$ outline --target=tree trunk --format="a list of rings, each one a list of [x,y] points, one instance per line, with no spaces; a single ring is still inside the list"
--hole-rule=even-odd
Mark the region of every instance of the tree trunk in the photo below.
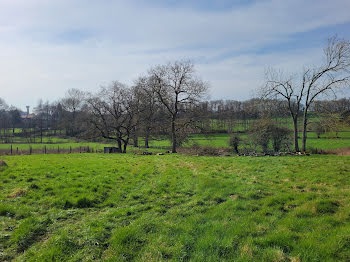
[[[40,122],[40,143],[44,142],[43,141],[43,123],[42,116],[39,117],[41,117]]]
[[[133,145],[134,147],[138,147],[138,138],[136,135],[133,139]]]
[[[149,132],[147,129],[146,133],[147,132],[145,136],[145,147],[148,148],[149,148]]]
[[[133,145],[134,147],[138,147],[139,146],[138,143],[138,134],[137,129],[138,128],[134,127],[133,138]]]
[[[129,142],[129,138],[128,137],[125,141],[124,139],[123,152],[121,153],[126,153],[128,142]]]
[[[175,120],[175,116],[173,116],[171,125],[172,137],[172,153],[177,153],[176,148],[177,144],[176,146],[177,143],[176,136],[176,129]]]
[[[76,129],[75,131],[76,127],[76,113],[74,108],[73,111],[73,115],[72,128],[71,133],[72,131],[72,136],[75,136],[76,134]]]
[[[121,153],[122,151],[122,142],[119,138],[117,141],[119,150],[120,150]]]
[[[306,153],[306,148],[307,132],[307,109],[306,107],[304,111],[303,124],[303,128],[302,145],[302,152]]]
[[[298,135],[298,128],[297,117],[296,117],[294,118],[293,119],[294,135],[294,148],[295,152],[299,152],[300,150],[299,151]]]

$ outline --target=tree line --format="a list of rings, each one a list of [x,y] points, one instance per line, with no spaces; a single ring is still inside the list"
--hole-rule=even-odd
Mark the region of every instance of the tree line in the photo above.
[[[156,137],[168,137],[171,142],[172,152],[176,152],[178,147],[193,133],[208,133],[263,130],[268,130],[268,137],[273,137],[276,151],[287,133],[280,129],[271,129],[271,125],[263,124],[259,127],[254,120],[259,119],[273,120],[277,126],[286,126],[290,119],[293,126],[294,151],[300,151],[298,138],[301,124],[302,140],[302,151],[306,152],[307,130],[328,130],[337,122],[345,122],[349,114],[350,104],[349,99],[334,100],[332,95],[349,87],[350,71],[350,42],[333,36],[324,50],[323,64],[303,69],[300,74],[287,74],[271,68],[266,71],[266,83],[259,90],[258,97],[245,101],[223,100],[209,101],[208,96],[209,84],[198,75],[191,61],[178,61],[152,67],[147,73],[135,80],[131,87],[116,80],[105,86],[101,86],[94,94],[76,89],[70,89],[63,98],[56,102],[38,102],[31,115],[27,115],[17,108],[8,105],[0,98],[0,139],[4,142],[13,142],[15,138],[28,142],[43,142],[43,138],[51,138],[59,135],[94,140],[113,140],[121,152],[126,152],[128,145],[139,146],[138,138],[143,137],[145,147],[149,147],[150,140]],[[262,134],[255,138],[261,141],[261,146],[265,148],[267,141]],[[311,116],[316,113],[322,120],[310,121]],[[237,137],[231,140],[233,144],[238,141]]]

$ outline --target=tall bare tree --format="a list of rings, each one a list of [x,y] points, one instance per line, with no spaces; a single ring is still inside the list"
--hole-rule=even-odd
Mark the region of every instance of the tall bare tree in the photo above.
[[[308,116],[309,110],[311,106],[317,98],[324,96],[326,97],[337,92],[341,88],[349,87],[350,73],[350,41],[333,37],[328,40],[327,48],[324,48],[324,61],[321,65],[304,69],[303,73],[299,76],[295,74],[286,77],[280,72],[271,69],[266,72],[266,83],[261,91],[264,98],[268,97],[281,98],[287,101],[290,114],[293,120],[294,132],[294,143],[295,151],[299,151],[298,136],[298,118],[302,110],[303,122],[302,152],[306,151]]]
[[[328,40],[328,46],[324,49],[325,61],[321,66],[314,68],[306,69],[304,72],[302,85],[305,90],[305,100],[304,104],[305,106],[303,114],[303,128],[302,151],[306,151],[307,128],[308,122],[308,112],[310,107],[317,97],[325,95],[335,94],[340,88],[347,87],[349,88],[350,72],[350,41],[336,38],[338,37],[333,37]]]
[[[194,105],[200,101],[206,93],[209,86],[196,75],[193,63],[189,61],[177,61],[163,65],[159,65],[153,68],[149,71],[150,75],[154,82],[154,90],[160,102],[165,108],[170,118],[171,130],[172,152],[176,154],[176,150],[178,143],[177,139],[178,131],[177,120],[181,111]]]

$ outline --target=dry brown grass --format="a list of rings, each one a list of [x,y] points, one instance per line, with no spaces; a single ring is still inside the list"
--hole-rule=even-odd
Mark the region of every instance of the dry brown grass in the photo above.
[[[24,196],[26,195],[27,191],[25,189],[21,188],[17,188],[7,197],[12,198]]]
[[[4,160],[0,160],[0,167],[7,167],[7,164]]]
[[[205,147],[199,147],[183,148],[179,148],[178,151],[179,153],[187,155],[210,156],[226,156],[230,154],[230,149],[222,147],[221,148],[215,147],[211,147],[207,146]]]
[[[343,148],[328,150],[323,151],[322,153],[327,154],[342,155],[350,155],[350,147],[345,147]]]

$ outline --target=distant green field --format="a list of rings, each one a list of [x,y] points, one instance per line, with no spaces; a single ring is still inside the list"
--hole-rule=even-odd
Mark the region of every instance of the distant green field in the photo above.
[[[307,147],[309,147],[321,149],[335,149],[339,148],[350,147],[350,132],[348,131],[346,132],[341,132],[338,134],[339,138],[335,138],[335,133],[330,133],[322,135],[320,139],[319,140],[315,134],[316,133],[308,133]],[[300,141],[300,146],[301,144],[301,139]]]
[[[334,149],[346,147],[350,147],[350,132],[339,132],[339,138],[334,138],[336,134],[330,133],[322,135],[320,139],[318,139],[314,132],[309,132],[308,135],[307,146],[309,147],[321,149]],[[224,147],[228,147],[229,134],[220,134],[200,135],[191,135],[189,141],[182,146],[186,147],[190,147],[195,143],[201,146]],[[153,140],[149,143],[151,147],[170,147],[170,140],[162,139],[157,140]],[[240,134],[241,138],[243,139],[247,136],[244,134]],[[301,138],[299,141],[301,147]],[[300,132],[300,136],[302,135]]]
[[[212,119],[209,123],[210,130],[216,131],[220,130],[235,131],[233,132],[242,131],[246,131],[249,127],[252,124],[257,121],[259,120],[257,119],[248,119],[244,120],[234,119],[231,120],[227,119],[223,121],[219,119]],[[291,118],[289,117],[276,117],[270,119],[276,123],[276,124],[287,127],[291,129],[293,128],[293,123]],[[312,115],[309,116],[309,121],[310,123],[318,121],[320,118],[312,114]],[[300,116],[298,123],[299,130],[302,130],[303,120]]]
[[[151,156],[87,154],[2,156],[9,167],[0,167],[0,221],[1,225],[0,260],[33,261],[204,261],[350,261],[350,157],[321,155],[298,157],[191,157],[179,155]]]
[[[44,142],[43,144],[39,143],[31,144],[26,143],[24,144],[12,144],[12,149],[14,153],[17,153],[17,147],[20,154],[22,152],[27,154],[32,146],[33,153],[41,153],[45,152],[45,146],[48,153],[62,153],[62,151],[69,151],[71,148],[73,152],[77,153],[81,151],[83,153],[88,150],[96,152],[103,152],[104,147],[114,147],[117,145],[109,142],[109,144],[93,142],[73,142],[69,143],[46,144]],[[145,149],[141,147],[140,148],[136,148],[131,145],[129,145],[127,149],[128,152],[136,153],[146,151]],[[9,153],[11,149],[11,144],[0,144],[0,150],[3,150]],[[152,152],[161,152],[167,150],[165,149],[154,148],[150,148],[146,150]]]
[[[12,129],[11,129],[8,135],[9,136],[7,139],[12,142],[15,143],[27,143],[31,141],[32,142],[38,143],[41,142],[41,139],[39,135],[37,134],[35,138],[31,133],[30,138],[25,136],[24,137],[20,136],[13,136],[12,131]],[[73,142],[74,140],[75,139],[69,138],[63,138],[51,135],[51,136],[44,134],[43,133],[42,142],[45,143],[56,143],[69,142]],[[22,132],[22,130],[18,128],[15,129],[15,134],[23,133]],[[4,139],[0,137],[0,142],[3,142]]]
[[[35,152],[43,152],[45,147],[49,150],[58,152],[60,150],[78,150],[86,151],[88,148],[97,151],[103,151],[103,147],[108,146],[117,146],[112,140],[107,143],[89,142],[74,142],[74,139],[52,138],[51,143],[16,143],[12,144],[13,152],[22,151],[29,151],[30,146]],[[335,133],[330,133],[324,134],[318,139],[314,132],[308,132],[307,149],[313,148],[322,149],[324,150],[350,147],[350,131],[345,131],[338,134],[339,138],[335,138]],[[196,144],[200,146],[219,147],[228,147],[228,143],[230,135],[226,133],[222,134],[211,134],[207,135],[201,134],[191,135],[188,141],[181,146],[185,147],[191,147]],[[171,148],[171,142],[166,136],[152,139],[149,143],[150,147],[147,151],[154,152],[158,152],[167,150]],[[131,143],[128,147],[128,152],[139,152],[146,151],[143,147],[144,145],[144,140],[140,137],[139,142],[140,148],[134,148]],[[7,143],[8,144],[0,144],[0,149],[10,153],[11,144]],[[239,135],[243,139],[247,138],[245,133]],[[301,147],[301,138],[299,141]]]
[[[63,149],[69,149],[71,146],[73,149],[83,147],[81,148],[88,147],[100,150],[102,150],[104,146],[113,146],[110,144],[93,143],[89,142],[78,142],[80,143],[74,142],[69,142],[65,143],[48,143],[50,144],[45,143],[41,144],[42,143],[32,143],[12,144],[13,151],[17,149],[22,150],[29,150],[29,147],[32,147],[33,149],[37,149],[44,150],[42,149],[46,146],[47,150],[57,150],[58,148]],[[0,149],[9,149],[11,146],[11,144],[0,144]]]

